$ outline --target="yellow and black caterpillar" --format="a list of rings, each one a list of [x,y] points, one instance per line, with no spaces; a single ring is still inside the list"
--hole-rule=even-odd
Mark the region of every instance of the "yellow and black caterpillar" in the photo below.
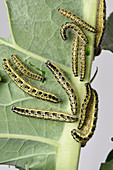
[[[26,116],[28,117],[32,117],[42,119],[48,120],[59,121],[63,122],[72,123],[77,121],[76,117],[73,115],[68,114],[68,113],[53,111],[45,110],[35,109],[27,108],[17,107],[13,106],[12,109],[12,111],[20,115]]]
[[[19,70],[25,75],[28,77],[32,78],[33,79],[39,80],[40,81],[44,81],[45,79],[46,78],[41,75],[33,72],[29,69],[18,59],[16,55],[13,55],[11,56],[14,63],[18,69]]]
[[[71,134],[76,141],[82,144],[80,145],[83,147],[84,147],[89,139],[93,136],[96,126],[97,119],[98,107],[98,96],[97,92],[93,89],[92,90],[92,95],[90,103],[88,105],[86,119],[85,119],[83,127],[79,130],[80,129],[75,130],[77,129],[73,129],[71,132]]]
[[[59,83],[64,89],[66,92],[69,98],[70,102],[71,108],[73,115],[77,115],[78,100],[77,97],[76,93],[72,86],[68,81],[64,75],[58,67],[53,63],[48,60],[45,64],[46,64],[46,65],[51,71],[52,72]]]
[[[14,70],[14,69],[9,62],[9,59],[3,59],[3,67],[6,72],[16,85],[25,92],[30,95],[37,98],[49,101],[56,103],[60,102],[59,101],[58,97],[53,94],[37,88],[37,87],[32,86],[31,84],[26,81],[18,74],[16,70]]]
[[[91,32],[96,33],[96,29],[84,21],[82,19],[71,12],[61,8],[59,8],[58,11],[59,12],[63,15],[70,19],[82,27],[86,29]]]

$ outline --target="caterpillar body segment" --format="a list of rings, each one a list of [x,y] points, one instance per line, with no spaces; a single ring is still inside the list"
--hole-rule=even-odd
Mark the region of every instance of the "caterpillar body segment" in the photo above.
[[[77,97],[75,90],[73,88],[66,78],[61,70],[53,63],[48,60],[45,64],[46,64],[46,65],[50,70],[53,74],[61,86],[63,87],[67,94],[70,101],[70,104],[73,115],[77,115],[78,100]]]
[[[16,55],[13,55],[11,56],[13,61],[16,66],[22,73],[28,77],[35,79],[39,81],[44,81],[45,79],[46,78],[41,75],[33,72],[29,69],[18,59]]]
[[[63,122],[72,123],[77,121],[76,117],[67,113],[54,111],[44,110],[37,109],[27,108],[17,107],[13,106],[12,109],[12,111],[20,115],[26,116],[28,117],[32,117],[41,119],[50,120],[59,121]]]
[[[88,44],[88,39],[83,31],[76,25],[72,22],[67,22],[61,26],[60,33],[63,40],[67,40],[68,38],[68,33],[67,35],[68,30],[73,30],[79,37],[83,42],[83,43]]]
[[[2,65],[3,63],[3,67],[6,72],[16,85],[25,92],[30,95],[37,98],[44,100],[50,101],[56,103],[60,102],[59,101],[58,97],[51,93],[45,91],[33,86],[21,77],[15,69],[14,71],[14,69],[9,62],[9,59],[4,59]]]
[[[77,129],[78,130],[74,129],[71,132],[71,134],[76,141],[82,144],[80,145],[83,147],[84,147],[89,139],[93,136],[96,126],[97,121],[98,107],[98,96],[97,92],[93,89],[92,90],[92,97],[91,101],[89,105],[89,111],[87,113],[87,120],[86,118],[85,123],[81,130]]]
[[[84,21],[82,19],[71,12],[61,8],[59,8],[58,11],[60,13],[73,21],[82,27],[91,32],[96,33],[96,29]]]

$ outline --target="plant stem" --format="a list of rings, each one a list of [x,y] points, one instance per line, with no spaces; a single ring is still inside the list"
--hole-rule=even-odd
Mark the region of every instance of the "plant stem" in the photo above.
[[[78,123],[74,123],[72,124],[65,124],[64,130],[62,135],[59,141],[59,145],[57,153],[56,166],[56,170],[78,170],[78,164],[80,155],[80,151],[81,145],[74,140],[73,139],[71,135],[71,130],[76,128],[77,124]],[[96,19],[97,9],[98,0],[92,1],[94,0],[83,0],[83,18],[86,22],[95,27],[96,23]],[[87,56],[86,68],[87,73],[86,74],[86,81],[88,81],[89,83],[90,78],[92,62],[93,59],[94,43],[95,34],[87,31],[85,31],[87,36],[88,36],[89,40],[89,44],[88,44],[90,51],[90,56]],[[84,89],[84,83],[85,82],[81,83],[82,82],[78,83],[75,85],[79,87],[77,88],[80,89],[80,85],[82,90]],[[83,94],[83,92],[81,96],[81,89],[80,91],[78,90],[80,94],[79,93],[80,99],[81,100],[82,100]]]
[[[74,123],[72,124],[65,124],[64,130],[62,135],[59,141],[59,145],[60,145],[57,152],[56,169],[57,170],[64,170],[62,169],[69,170],[76,170],[78,169],[78,165],[80,152],[80,144],[74,141],[72,137],[70,132],[72,132],[70,131],[76,127]]]

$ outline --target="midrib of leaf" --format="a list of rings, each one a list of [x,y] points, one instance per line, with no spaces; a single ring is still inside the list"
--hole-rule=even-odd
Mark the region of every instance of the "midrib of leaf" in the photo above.
[[[21,135],[17,134],[19,135],[15,134],[12,134],[0,133],[0,138],[5,138],[9,139],[7,138],[18,139],[22,139],[27,140],[40,142],[44,143],[58,147],[59,145],[59,141],[48,138],[41,137],[37,136],[33,136],[20,134]]]
[[[81,145],[72,140],[71,133],[70,136],[67,132],[72,130],[76,128],[76,126],[75,124],[71,124],[70,126],[66,124],[63,131],[62,135],[59,141],[60,143],[60,148],[59,146],[58,151],[56,165],[56,170],[63,170],[61,169],[70,170],[68,169],[74,170],[78,170],[78,166],[80,153],[80,149]],[[83,0],[83,16],[85,21],[89,23],[93,26],[95,27],[96,22],[96,18],[97,8],[98,0],[97,1],[87,0]],[[88,67],[88,71],[87,78],[88,82],[90,79],[91,69],[93,57],[94,45],[94,41],[95,35],[89,32],[87,32],[87,35],[91,37],[91,41],[89,46],[90,48],[90,57],[88,61],[89,62],[86,67]]]
[[[57,153],[56,166],[56,170],[60,170],[64,169],[67,170],[71,169],[72,170],[76,170],[78,169],[78,165],[80,152],[80,144],[76,143],[73,139],[70,132],[71,132],[72,129],[76,128],[76,124],[72,123],[74,124],[65,124],[62,134],[62,135],[59,141],[41,137],[35,136],[24,135],[6,134],[1,134],[0,137],[3,138],[9,138],[22,139],[35,141],[49,144],[57,147],[58,148]],[[94,26],[96,22],[97,1],[87,0],[83,0],[84,8],[83,6],[84,11],[83,14],[84,20]],[[9,23],[10,27],[11,36],[14,44],[12,44],[7,42],[2,39],[0,39],[0,44],[10,47],[24,53],[25,54],[40,61],[45,62],[47,59],[22,48],[16,44],[13,34],[11,26],[11,23],[8,10],[7,3],[8,2],[5,3],[8,16]],[[87,81],[89,81],[91,72],[91,69],[93,57],[93,52],[94,38],[94,34],[87,32],[87,35],[91,37],[91,41],[89,46],[90,48],[90,55],[87,66],[88,70],[86,76]],[[56,63],[61,69],[69,73],[70,74],[72,73],[71,68],[68,67],[62,64]],[[83,89],[84,87],[84,83],[85,82],[81,83]],[[78,95],[82,96],[84,95],[80,94]],[[80,86],[80,84],[76,84],[79,86]],[[74,80],[71,81],[74,82]],[[93,16],[93,20],[92,18]]]

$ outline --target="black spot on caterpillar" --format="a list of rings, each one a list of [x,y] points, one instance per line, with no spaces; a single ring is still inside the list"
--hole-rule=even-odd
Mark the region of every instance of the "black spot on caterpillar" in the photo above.
[[[18,59],[16,55],[13,55],[11,56],[13,61],[18,69],[25,75],[28,77],[41,81],[44,81],[45,79],[46,78],[41,75],[33,72],[29,69]]]
[[[92,95],[92,89],[89,83],[86,83],[85,86],[85,95],[81,104],[80,111],[80,116],[79,123],[77,128],[80,129],[82,128],[85,122],[87,112],[87,108],[91,99]]]
[[[65,10],[66,9],[59,8],[58,11],[59,12],[63,15],[75,22],[82,27],[91,32],[96,33],[96,29],[87,23],[77,16],[69,11]]]
[[[77,142],[81,143],[81,146],[84,147],[89,139],[93,136],[96,126],[97,119],[98,107],[98,96],[97,92],[93,89],[92,90],[92,97],[88,107],[87,117],[85,121],[85,123],[81,130],[75,129],[72,130],[71,133],[73,137]]]
[[[78,76],[78,57],[79,43],[79,36],[75,36],[74,41],[73,39],[72,53],[72,67],[73,73],[75,77]]]
[[[73,30],[80,38],[86,45],[88,42],[88,40],[86,36],[82,30],[76,25],[72,22],[67,22],[61,26],[60,33],[63,40],[67,40],[68,39],[67,32],[69,29]]]
[[[85,77],[86,67],[86,43],[85,45],[82,41],[81,43],[81,50],[80,63],[80,81],[83,81]]]
[[[101,50],[100,46],[102,41],[103,36],[105,31],[106,19],[106,5],[105,0],[99,0],[97,12],[97,16],[96,27],[97,32],[95,38],[95,44],[94,55],[96,56],[100,54]]]
[[[58,67],[54,64],[48,60],[45,64],[46,64],[46,65],[51,71],[52,72],[59,83],[64,89],[66,92],[69,98],[70,102],[71,109],[73,114],[76,115],[77,115],[77,101],[78,103],[77,97],[75,91],[71,85],[67,80],[64,75]]]
[[[4,59],[3,62],[3,67],[6,72],[9,76],[19,88],[20,88],[25,92],[34,97],[45,100],[50,101],[56,103],[58,103],[59,102],[58,97],[51,93],[44,91],[33,86],[29,83],[24,80],[14,69],[10,64],[9,61],[9,59]]]
[[[29,108],[15,107],[13,105],[12,110],[12,111],[20,115],[31,117],[42,119],[50,120],[59,121],[63,122],[72,123],[77,121],[76,117],[67,113],[61,112],[52,111],[46,110],[33,109]]]

